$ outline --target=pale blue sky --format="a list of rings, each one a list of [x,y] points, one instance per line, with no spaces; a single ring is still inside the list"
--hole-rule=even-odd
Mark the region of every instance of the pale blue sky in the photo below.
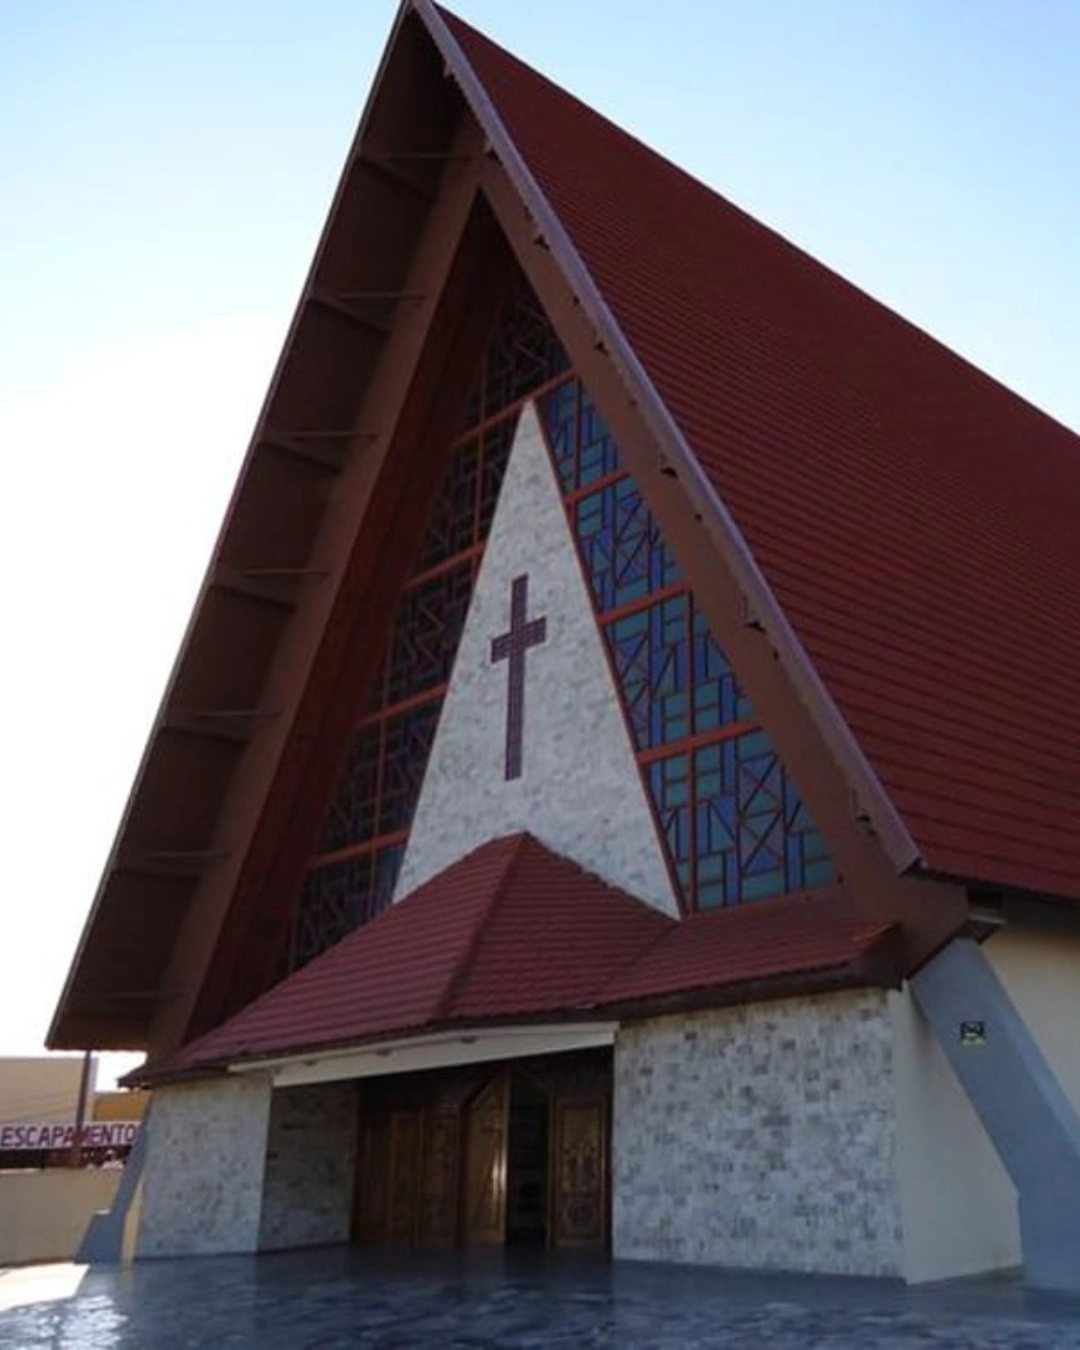
[[[0,434],[6,485],[0,497],[0,551],[8,635],[0,694],[5,875],[0,952],[0,1053],[37,1050],[96,884],[145,737],[395,10],[390,0],[315,0],[289,5],[243,0],[51,0],[46,5],[0,0]],[[1072,426],[1080,428],[1080,173],[1080,5],[1055,0],[458,0],[463,16],[749,210]]]

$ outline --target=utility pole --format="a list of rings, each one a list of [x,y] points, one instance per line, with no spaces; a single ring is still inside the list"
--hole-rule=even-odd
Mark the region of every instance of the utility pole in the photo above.
[[[92,1051],[87,1050],[84,1055],[76,1107],[75,1126],[72,1141],[69,1165],[73,1168],[80,1167],[82,1158],[82,1141],[85,1124],[89,1091],[93,1065]]]

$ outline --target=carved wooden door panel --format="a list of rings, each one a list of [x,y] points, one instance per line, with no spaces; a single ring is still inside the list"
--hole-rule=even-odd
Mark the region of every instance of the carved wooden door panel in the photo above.
[[[365,1245],[381,1245],[385,1244],[390,1193],[389,1188],[390,1131],[388,1115],[380,1113],[362,1115],[359,1129],[357,1169],[354,1202],[353,1236],[355,1241]]]
[[[416,1245],[419,1234],[421,1187],[421,1173],[424,1112],[420,1109],[400,1109],[393,1111],[390,1121],[389,1174],[389,1209],[386,1241],[389,1246],[399,1247]]]
[[[607,1110],[605,1098],[556,1099],[552,1187],[553,1209],[552,1245],[559,1248],[603,1247],[607,1236]]]
[[[465,1169],[463,1203],[463,1235],[466,1246],[502,1245],[505,1235],[505,1202],[506,1154],[508,1130],[509,1087],[507,1075],[501,1074],[468,1106],[466,1116]]]
[[[421,1241],[424,1246],[452,1247],[457,1240],[459,1152],[460,1144],[458,1108],[431,1109],[426,1115],[425,1126],[421,1212]]]

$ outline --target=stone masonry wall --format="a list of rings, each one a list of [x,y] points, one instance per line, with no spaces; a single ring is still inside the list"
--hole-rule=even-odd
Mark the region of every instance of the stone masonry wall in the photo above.
[[[148,1147],[136,1251],[138,1258],[255,1251],[258,1239],[271,1090],[269,1078],[255,1074],[230,1076],[156,1089],[148,1126]]]
[[[358,1100],[355,1083],[335,1083],[276,1090],[272,1098],[259,1243],[262,1250],[345,1242],[349,1237],[356,1152]]]
[[[901,1269],[901,1229],[894,1171],[895,1127],[892,1074],[892,1031],[884,994],[874,991],[817,996],[664,1018],[621,1028],[616,1044],[613,1152],[613,1246],[615,1258],[654,1260],[867,1275],[897,1275]]]
[[[397,888],[399,899],[474,848],[499,835],[528,830],[545,845],[669,914],[678,912],[672,886],[553,469],[534,408],[523,410],[470,606],[416,810]],[[523,764],[520,778],[506,780],[507,662],[492,662],[492,639],[507,631],[513,578],[528,577],[528,618],[546,621],[545,641],[529,649],[525,667]]]

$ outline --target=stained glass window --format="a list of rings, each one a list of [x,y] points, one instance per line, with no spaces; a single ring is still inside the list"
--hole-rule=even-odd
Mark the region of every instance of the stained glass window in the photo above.
[[[355,929],[375,916],[389,905],[404,849],[401,843],[380,848],[310,868],[306,875],[292,941],[291,963],[293,970],[303,965]]]
[[[463,429],[450,449],[448,466],[410,577],[398,602],[384,662],[358,710],[357,724],[314,857],[310,858],[283,969],[296,969],[390,904],[479,565],[506,468],[522,397],[564,375],[567,360],[530,291],[519,281],[509,291],[490,347],[469,400]]]
[[[472,590],[473,572],[471,562],[467,559],[420,580],[406,589],[399,604],[392,635],[386,677],[386,700],[392,706],[446,683],[464,623]]]
[[[293,969],[386,907],[390,902],[522,403],[535,396],[653,811],[676,884],[687,908],[710,908],[816,886],[832,879],[827,849],[735,678],[637,485],[622,465],[614,438],[569,364],[537,301],[520,278],[510,290],[449,454],[446,474],[411,575],[400,597],[382,669],[363,701],[335,796],[308,869],[290,947]]]
[[[585,389],[570,378],[541,397],[542,419],[633,740],[673,874],[687,908],[708,908],[795,891],[828,882],[833,876],[825,844],[770,744],[632,477],[621,466],[617,447]]]

